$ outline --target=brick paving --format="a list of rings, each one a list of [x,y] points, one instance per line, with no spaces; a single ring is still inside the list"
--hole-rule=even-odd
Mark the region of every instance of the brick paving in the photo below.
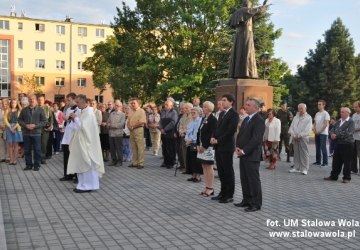
[[[340,218],[359,220],[360,196],[359,192],[360,176],[354,174],[351,183],[343,184],[340,180],[336,182],[326,182],[321,179],[329,174],[330,168],[323,169],[311,166],[308,176],[288,173],[289,164],[281,161],[275,171],[267,171],[263,162],[260,172],[263,190],[263,206],[261,212],[247,213],[231,204],[221,204],[199,195],[203,183],[190,183],[186,181],[187,176],[180,173],[175,177],[174,170],[160,168],[161,161],[159,157],[152,156],[146,151],[146,167],[140,170],[127,167],[128,163],[121,167],[106,167],[106,173],[101,182],[101,189],[97,192],[78,194],[71,192],[76,184],[57,181],[62,174],[62,155],[56,155],[37,172],[23,170],[25,162],[21,159],[16,167],[1,163],[0,170],[0,198],[3,217],[3,228],[0,214],[0,249],[167,249],[358,249],[360,231],[358,226],[341,227],[337,225],[330,227],[321,226],[307,227],[301,225],[289,227],[283,225],[283,219],[299,219],[336,221]],[[296,231],[324,231],[356,231],[355,237],[350,239],[334,237],[326,238],[314,237],[292,238],[279,237],[273,238],[269,236],[269,231]],[[241,202],[241,188],[239,178],[238,161],[236,160],[236,181],[235,202]],[[267,227],[268,220],[280,222],[281,227]],[[314,145],[311,149],[311,162],[314,162]],[[219,190],[219,180],[215,179],[215,191]]]

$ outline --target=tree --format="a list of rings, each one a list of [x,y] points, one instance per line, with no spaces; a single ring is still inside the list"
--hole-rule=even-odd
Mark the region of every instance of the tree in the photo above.
[[[18,84],[17,88],[21,91],[20,92],[28,95],[29,94],[34,94],[38,95],[39,94],[43,94],[42,87],[42,86],[34,73],[31,77],[26,74],[24,74],[23,77],[23,82],[22,84]]]
[[[228,73],[228,64],[232,41],[232,32],[227,25],[231,12],[236,9],[235,0],[137,0],[137,7],[132,11],[124,2],[121,8],[117,8],[117,14],[112,25],[115,38],[93,47],[94,56],[86,61],[86,69],[93,71],[95,84],[101,89],[106,79],[112,87],[116,96],[122,95],[123,100],[135,95],[145,101],[164,99],[169,94],[176,99],[189,99],[194,96],[209,99],[214,99],[214,89],[218,79],[226,78]],[[259,18],[254,28],[255,32],[255,45],[258,56],[268,50],[273,55],[274,40],[281,36],[281,30],[274,30],[273,24],[269,22],[269,13]],[[281,94],[286,94],[286,90],[280,79],[287,73],[288,69],[286,64],[277,59],[271,62],[271,70],[267,72],[276,92],[276,100],[280,100]],[[260,72],[265,69],[259,67]]]
[[[356,98],[358,91],[356,75],[356,69],[353,40],[350,36],[349,32],[343,24],[339,17],[333,23],[330,29],[324,33],[324,41],[318,41],[315,50],[310,50],[305,60],[305,65],[298,68],[299,82],[303,88],[307,89],[302,92],[303,96],[295,95],[294,99],[307,103],[309,108],[310,113],[315,113],[317,110],[315,105],[318,99],[324,99],[327,103],[327,109],[331,113],[338,110],[342,105],[350,105]]]
[[[114,36],[109,36],[105,42],[101,42],[93,46],[91,50],[94,52],[93,56],[86,59],[84,63],[84,69],[88,71],[93,71],[93,78],[94,86],[100,90],[100,94],[106,90],[106,84],[108,83],[110,75],[112,70],[112,66],[109,60],[114,55],[115,51],[118,47],[117,41]]]

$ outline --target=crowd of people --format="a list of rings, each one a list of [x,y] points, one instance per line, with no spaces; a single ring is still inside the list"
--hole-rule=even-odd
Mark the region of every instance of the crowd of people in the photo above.
[[[275,170],[283,148],[286,154],[286,162],[291,162],[290,157],[293,156],[293,164],[288,172],[307,175],[309,171],[309,137],[312,131],[315,135],[316,159],[312,166],[328,167],[328,157],[333,157],[332,170],[329,176],[323,180],[336,181],[343,168],[343,182],[348,183],[351,179],[351,172],[358,173],[358,163],[360,155],[360,101],[355,102],[353,106],[355,113],[350,118],[351,110],[347,107],[340,107],[340,120],[330,116],[326,109],[326,101],[318,100],[318,111],[313,119],[307,112],[307,105],[301,102],[295,115],[288,108],[286,102],[282,102],[278,110],[271,108],[266,110],[265,105],[256,99],[249,98],[238,111],[234,108],[235,100],[231,94],[224,94],[216,104],[209,101],[204,101],[200,107],[200,98],[195,98],[190,102],[181,102],[176,109],[176,101],[169,96],[164,102],[164,106],[153,103],[142,104],[138,98],[132,98],[126,102],[117,99],[106,104],[88,98],[81,94],[69,93],[64,101],[52,103],[41,96],[30,95],[11,100],[2,99],[0,113],[0,161],[16,166],[19,157],[25,157],[25,171],[32,170],[37,171],[53,156],[62,152],[64,173],[59,181],[74,181],[77,185],[73,192],[82,193],[97,190],[100,186],[99,179],[105,172],[104,166],[119,167],[125,162],[131,162],[128,167],[141,169],[145,167],[145,151],[150,149],[153,156],[158,156],[161,149],[163,161],[160,166],[169,169],[176,167],[184,173],[192,176],[186,180],[194,183],[204,182],[200,195],[222,203],[232,202],[235,189],[235,177],[233,165],[234,153],[240,160],[240,176],[243,195],[243,200],[234,206],[245,207],[248,213],[261,209],[262,203],[261,183],[259,174],[260,162],[263,160],[268,162],[267,170]],[[220,189],[216,197],[214,188],[215,166],[221,183]]]

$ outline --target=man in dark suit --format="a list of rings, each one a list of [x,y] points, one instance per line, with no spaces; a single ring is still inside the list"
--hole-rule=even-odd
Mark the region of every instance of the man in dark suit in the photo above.
[[[238,134],[236,144],[236,153],[240,159],[240,175],[243,197],[242,202],[233,205],[240,207],[248,207],[244,210],[247,212],[253,212],[261,209],[262,201],[262,195],[260,178],[259,174],[259,170],[262,152],[262,145],[265,128],[265,122],[258,112],[260,104],[258,100],[251,98],[246,101],[245,109],[249,116],[244,120]]]
[[[351,179],[351,163],[353,156],[354,139],[353,136],[355,130],[355,126],[354,121],[350,118],[351,110],[346,107],[342,107],[340,111],[341,119],[336,122],[335,126],[331,129],[330,134],[332,140],[335,140],[337,146],[334,152],[332,165],[332,169],[331,173],[329,177],[325,177],[324,180],[331,181],[337,181],[338,177],[341,172],[343,165],[343,183],[349,183]]]
[[[235,149],[235,140],[234,135],[236,131],[239,120],[239,116],[237,112],[233,109],[232,105],[234,104],[235,100],[234,95],[226,94],[221,97],[222,106],[224,110],[220,114],[215,134],[211,139],[210,143],[215,146],[215,154],[217,165],[218,173],[221,183],[221,188],[220,192],[217,196],[212,198],[212,200],[217,200],[221,203],[227,203],[233,201],[233,197],[235,186],[235,181],[233,165],[233,156]]]

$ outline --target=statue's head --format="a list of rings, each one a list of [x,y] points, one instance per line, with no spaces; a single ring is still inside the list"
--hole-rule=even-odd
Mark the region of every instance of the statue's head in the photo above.
[[[243,6],[246,7],[251,8],[252,6],[252,2],[249,0],[244,0],[243,2]]]

